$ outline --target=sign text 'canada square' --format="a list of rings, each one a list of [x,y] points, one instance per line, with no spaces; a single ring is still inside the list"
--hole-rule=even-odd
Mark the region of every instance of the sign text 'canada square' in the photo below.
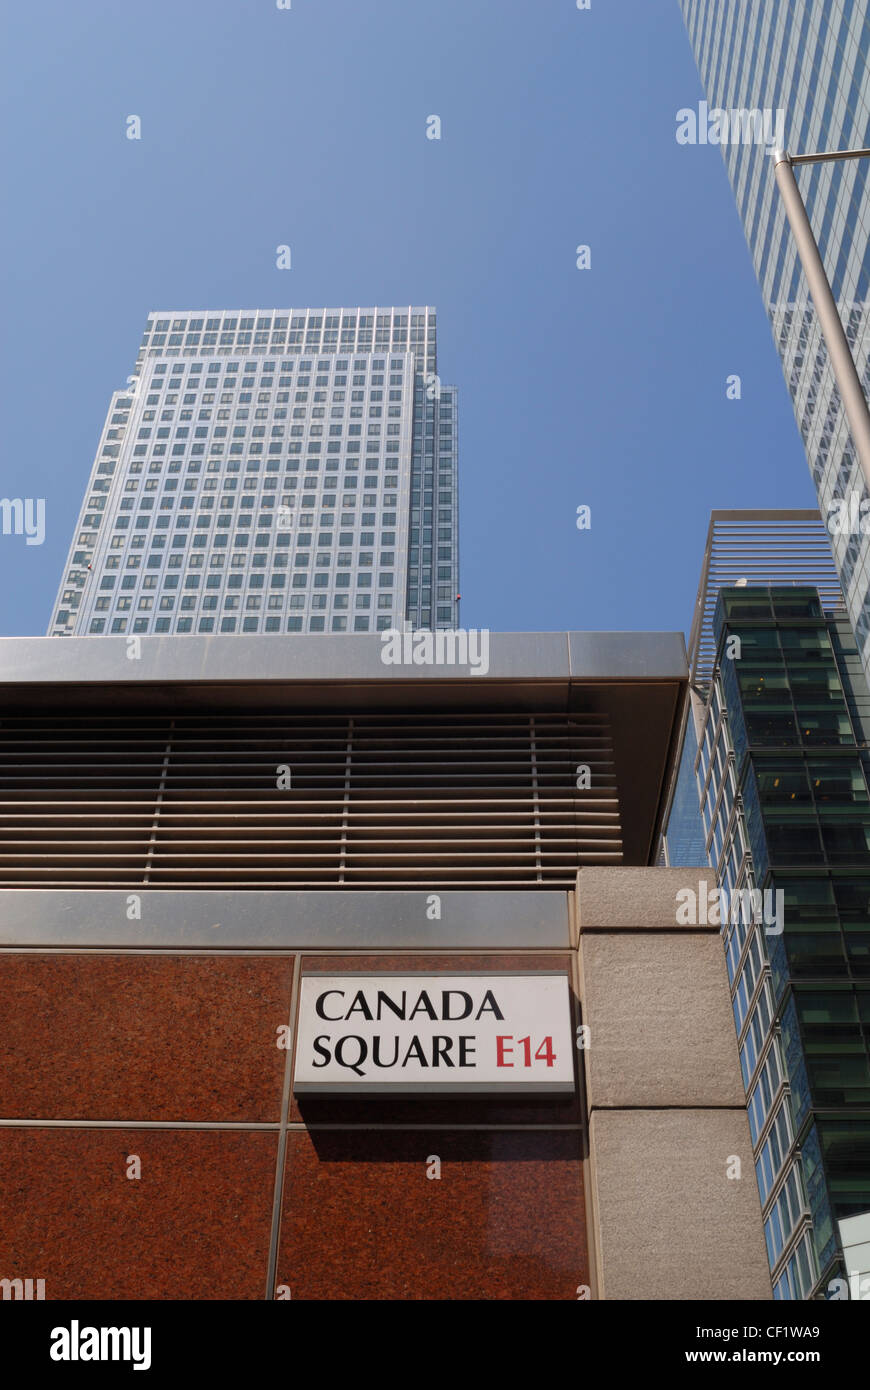
[[[514,975],[309,976],[302,978],[295,1069],[295,1089],[298,1093],[419,1092],[572,1092],[574,1088],[574,1054],[568,981],[564,974]]]

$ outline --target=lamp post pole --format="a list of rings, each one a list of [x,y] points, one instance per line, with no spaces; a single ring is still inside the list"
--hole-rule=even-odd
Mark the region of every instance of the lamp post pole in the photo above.
[[[792,165],[870,156],[870,149],[855,150],[790,156],[786,150],[775,150],[773,155],[775,175],[816,311],[866,485],[870,492],[870,413],[832,291],[793,171]]]

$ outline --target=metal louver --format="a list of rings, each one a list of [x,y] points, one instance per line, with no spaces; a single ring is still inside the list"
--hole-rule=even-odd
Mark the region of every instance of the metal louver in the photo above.
[[[693,683],[706,691],[712,678],[716,654],[713,619],[720,588],[734,585],[810,585],[817,587],[823,608],[834,610],[844,608],[843,593],[831,550],[831,538],[818,511],[770,511],[713,511],[708,530],[704,560],[689,643],[689,659]]]
[[[609,726],[604,714],[474,712],[313,713],[215,713],[13,716],[0,725],[0,887],[303,888],[442,886],[572,886],[579,865],[623,862],[619,809]],[[590,770],[590,787],[577,790],[577,768],[584,763]],[[280,766],[289,768],[289,787],[278,788]]]

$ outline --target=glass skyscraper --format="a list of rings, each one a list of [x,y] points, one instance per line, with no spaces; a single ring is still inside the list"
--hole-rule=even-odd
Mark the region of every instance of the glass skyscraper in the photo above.
[[[710,864],[720,868],[710,826],[702,827],[695,776],[695,766],[715,669],[716,643],[714,620],[719,592],[724,586],[811,585],[816,589],[826,610],[842,611],[843,595],[824,523],[816,510],[713,510],[710,520],[688,643],[690,690],[680,735],[680,754],[669,791],[659,852],[659,863],[675,867]]]
[[[854,1248],[849,1232],[870,1230],[870,696],[849,622],[823,610],[817,589],[796,587],[721,588],[714,618],[716,661],[695,763],[704,829],[729,910],[721,914],[726,957],[775,1299],[802,1299],[826,1294],[843,1275],[867,1273],[867,1247]]]
[[[458,623],[457,394],[438,379],[434,308],[395,308],[158,312],[149,315],[133,374],[112,397],[49,628],[49,634],[376,632],[399,626],[454,628]]]
[[[779,1300],[827,1295],[835,1280],[867,1271],[866,1237],[870,1224],[870,697],[821,517],[814,511],[716,511],[711,516],[689,641],[690,691],[677,767],[666,810],[660,860],[675,867],[710,863],[710,885],[725,892],[722,933],[774,1293]],[[770,922],[776,892],[782,893],[780,921]]]
[[[870,147],[870,0],[681,0],[682,11],[710,108],[726,111],[760,111],[783,112],[782,129],[785,147],[793,154]],[[774,177],[768,145],[748,142],[744,137],[721,148],[776,341],[824,518],[834,518],[836,503],[867,498],[860,466],[852,450],[848,428]],[[866,313],[870,280],[870,158],[795,167],[795,172],[865,391],[870,391],[870,330]],[[844,529],[830,538],[865,670],[870,672],[870,535]]]

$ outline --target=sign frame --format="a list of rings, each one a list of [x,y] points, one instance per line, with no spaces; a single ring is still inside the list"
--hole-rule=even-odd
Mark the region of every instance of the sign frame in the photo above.
[[[577,1002],[569,969],[538,971],[514,970],[418,970],[392,970],[341,971],[319,970],[300,974],[292,1058],[292,1092],[302,1098],[315,1097],[391,1096],[395,1098],[455,1095],[518,1099],[525,1095],[539,1098],[546,1095],[564,1098],[578,1095],[578,1066],[574,1044],[577,1012]],[[337,979],[353,981],[425,979],[438,980],[464,979],[485,981],[501,979],[564,980],[567,1024],[570,1033],[572,1081],[520,1080],[514,1077],[503,1080],[434,1082],[422,1080],[400,1082],[372,1081],[362,1078],[339,1081],[298,1081],[299,1037],[303,1021],[303,992],[306,981]]]

